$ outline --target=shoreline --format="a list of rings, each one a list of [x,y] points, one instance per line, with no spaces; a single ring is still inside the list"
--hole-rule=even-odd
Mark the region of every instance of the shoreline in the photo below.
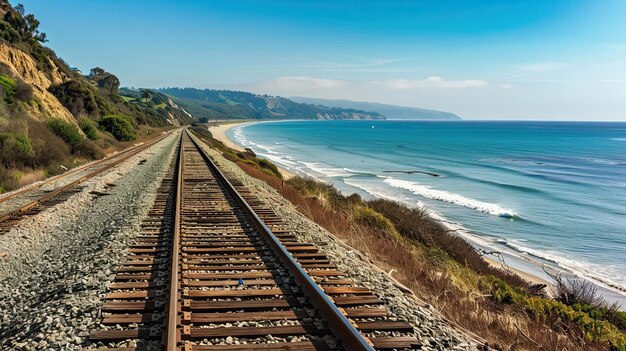
[[[218,122],[219,124],[206,127],[215,139],[222,142],[228,147],[237,151],[245,151],[243,147],[232,140],[226,134],[228,130],[236,126],[244,124],[251,124],[259,122],[241,121],[226,121],[223,123]],[[286,170],[278,165],[276,165],[278,169],[282,175],[284,180],[287,180],[295,176],[295,174]]]
[[[483,249],[487,251],[496,251],[500,253],[502,260],[494,255],[486,255],[482,257],[491,267],[508,269],[533,284],[547,284],[546,292],[550,296],[554,296],[556,289],[556,285],[553,280],[543,269],[547,270],[552,274],[556,274],[561,273],[564,279],[583,279],[591,282],[598,288],[598,292],[609,302],[617,302],[622,305],[622,309],[626,311],[626,293],[620,289],[598,280],[579,276],[555,263],[556,267],[520,256],[515,255],[497,248],[486,246],[468,236],[463,234],[464,228],[451,223],[437,215],[433,215],[433,218],[462,237],[477,249]],[[216,126],[209,127],[209,129],[216,139],[221,141],[226,145],[241,152],[245,149],[227,136],[227,132],[230,128],[243,124],[261,123],[259,122],[236,122],[230,121]],[[286,180],[296,175],[277,165]]]
[[[227,131],[232,128],[239,125],[256,123],[258,122],[231,122],[223,123],[213,126],[208,127],[208,130],[212,133],[214,138],[222,142],[227,146],[238,151],[244,151],[244,148],[228,137]],[[534,284],[545,284],[549,286],[553,286],[553,283],[533,273],[525,271],[518,267],[513,266],[509,266],[510,270],[512,271]],[[496,268],[502,268],[502,262],[497,261],[497,259],[485,256],[483,259],[492,266]],[[279,166],[277,166],[285,178],[288,179],[296,175],[285,170]],[[450,226],[440,218],[434,218],[438,221],[448,227]],[[476,243],[470,241],[471,244],[476,247]],[[287,173],[288,177],[285,176]]]

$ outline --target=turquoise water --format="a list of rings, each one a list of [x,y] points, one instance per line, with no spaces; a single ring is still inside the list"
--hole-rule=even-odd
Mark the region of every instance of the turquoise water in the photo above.
[[[499,122],[345,121],[296,121],[298,122],[259,123],[235,127],[228,132],[231,138],[292,172],[307,175],[333,184],[343,192],[397,200],[413,206],[425,205],[434,213],[473,241],[531,261],[558,267],[626,290],[626,123],[528,122]]]

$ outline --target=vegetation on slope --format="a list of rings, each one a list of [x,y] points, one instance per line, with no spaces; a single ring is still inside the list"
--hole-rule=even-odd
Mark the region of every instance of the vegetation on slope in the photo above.
[[[235,159],[235,163],[250,175],[264,181],[276,189],[303,214],[335,235],[349,245],[365,254],[378,265],[388,271],[393,269],[395,278],[416,293],[449,320],[484,339],[490,347],[500,350],[626,350],[626,313],[598,298],[593,289],[573,282],[561,281],[559,297],[555,300],[541,295],[528,282],[511,272],[489,266],[469,243],[451,233],[423,209],[409,208],[401,204],[386,200],[363,201],[357,193],[346,197],[331,185],[298,176],[285,181],[254,165]],[[211,146],[219,150],[227,157],[234,152],[212,137],[207,130],[193,129]]]
[[[94,68],[84,77],[79,71],[73,70],[50,49],[44,46],[47,36],[39,31],[39,21],[31,14],[26,14],[23,5],[18,5],[14,8],[5,0],[0,1],[0,193],[58,173],[85,162],[102,156],[105,149],[124,147],[120,142],[132,140],[154,128],[173,126],[190,122],[192,118],[174,104],[161,101],[157,103],[158,107],[153,109],[154,101],[128,102],[120,95],[119,78],[101,68]],[[167,99],[163,94],[153,93]]]
[[[159,91],[171,97],[176,103],[195,116],[204,120],[219,119],[385,119],[379,113],[352,109],[311,105],[298,103],[286,98],[266,95],[259,95],[247,92],[226,90],[216,90],[206,89],[202,90],[191,88],[166,88]]]
[[[187,113],[176,104],[166,95],[154,90],[144,89],[137,90],[128,88],[120,88],[119,93],[122,99],[133,110],[153,116],[160,116],[165,119],[171,121],[173,125],[177,123],[184,124],[190,124],[196,121],[191,114]]]

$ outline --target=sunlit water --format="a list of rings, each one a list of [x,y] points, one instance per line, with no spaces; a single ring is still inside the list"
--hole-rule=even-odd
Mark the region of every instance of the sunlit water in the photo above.
[[[359,121],[298,121],[294,122],[261,123],[239,126],[229,130],[230,137],[292,172],[307,175],[333,184],[344,192],[397,200],[413,206],[423,204],[450,223],[461,226],[474,241],[530,260],[562,267],[579,275],[592,278],[626,290],[626,123],[532,122],[481,122]]]

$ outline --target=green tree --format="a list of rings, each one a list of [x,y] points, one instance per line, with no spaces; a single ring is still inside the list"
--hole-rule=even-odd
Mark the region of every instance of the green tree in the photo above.
[[[24,16],[25,12],[25,10],[24,5],[20,3],[21,4],[19,4],[15,6],[15,10],[22,16]]]
[[[132,124],[125,116],[113,115],[109,115],[100,119],[98,122],[100,129],[110,133],[114,137],[118,140],[123,141],[128,141],[136,139],[137,135],[136,131]]]
[[[147,104],[149,100],[152,96],[151,91],[148,89],[141,89],[141,98],[144,99],[145,103]]]

